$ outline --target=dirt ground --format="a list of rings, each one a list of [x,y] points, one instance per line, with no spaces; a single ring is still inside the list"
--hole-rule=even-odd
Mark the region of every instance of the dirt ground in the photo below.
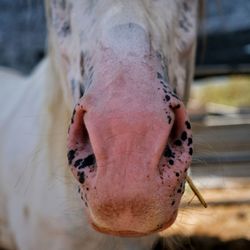
[[[249,185],[245,185],[242,187],[229,187],[225,189],[213,189],[201,190],[202,193],[208,204],[207,208],[202,207],[190,191],[189,190],[184,198],[183,206],[180,210],[176,223],[169,229],[162,233],[163,239],[156,244],[155,249],[163,249],[168,250],[172,249],[177,250],[250,250],[250,182]]]

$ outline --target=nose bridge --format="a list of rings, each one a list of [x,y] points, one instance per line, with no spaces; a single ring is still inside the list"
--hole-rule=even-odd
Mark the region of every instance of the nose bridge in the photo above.
[[[98,159],[100,164],[111,166],[114,165],[124,166],[124,168],[135,167],[149,167],[149,165],[157,166],[157,160],[159,163],[159,157],[163,151],[170,133],[172,125],[168,124],[162,115],[161,110],[143,110],[143,106],[136,106],[132,108],[128,104],[127,109],[121,109],[122,105],[114,108],[111,102],[110,107],[106,105],[105,110],[98,111],[98,106],[85,114],[84,121],[86,127],[89,133],[91,143],[97,159],[97,166],[98,164]],[[108,164],[112,161],[112,165]]]
[[[104,46],[111,48],[117,54],[119,54],[119,57],[125,57],[128,52],[133,52],[138,57],[143,57],[143,55],[149,54],[150,50],[150,45],[151,41],[149,39],[149,35],[144,28],[140,25],[136,23],[130,22],[115,25],[104,31],[101,40]]]

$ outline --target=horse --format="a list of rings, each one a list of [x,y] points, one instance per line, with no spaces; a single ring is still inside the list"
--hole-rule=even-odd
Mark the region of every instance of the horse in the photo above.
[[[196,40],[198,0],[137,0],[133,1],[109,0],[98,1],[90,0],[46,0],[48,35],[48,55],[27,78],[14,72],[1,70],[0,127],[1,138],[0,151],[0,244],[7,249],[33,250],[104,249],[150,249],[157,238],[158,233],[170,227],[176,219],[181,198],[184,192],[187,173],[193,155],[191,125],[185,108],[193,75]]]

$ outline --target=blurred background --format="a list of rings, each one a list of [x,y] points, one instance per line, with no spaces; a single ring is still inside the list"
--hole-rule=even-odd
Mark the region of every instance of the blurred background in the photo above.
[[[170,237],[178,245],[177,249],[231,249],[238,250],[250,249],[250,0],[205,0],[204,16],[200,24],[198,39],[195,79],[192,89],[190,101],[188,107],[192,122],[194,131],[195,152],[192,167],[192,177],[208,204],[208,208],[204,209],[188,188],[177,222],[171,229],[163,233],[164,237]],[[39,61],[45,56],[46,47],[46,27],[43,0],[0,0],[0,67],[10,67],[26,75],[30,74]],[[163,243],[159,242],[155,249],[162,249]]]

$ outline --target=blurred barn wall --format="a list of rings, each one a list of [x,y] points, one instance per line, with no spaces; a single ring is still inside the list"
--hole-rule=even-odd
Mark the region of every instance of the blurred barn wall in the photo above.
[[[13,68],[27,75],[33,68],[44,56],[44,52],[46,49],[46,26],[45,21],[43,0],[1,0],[0,3],[0,65]]]

